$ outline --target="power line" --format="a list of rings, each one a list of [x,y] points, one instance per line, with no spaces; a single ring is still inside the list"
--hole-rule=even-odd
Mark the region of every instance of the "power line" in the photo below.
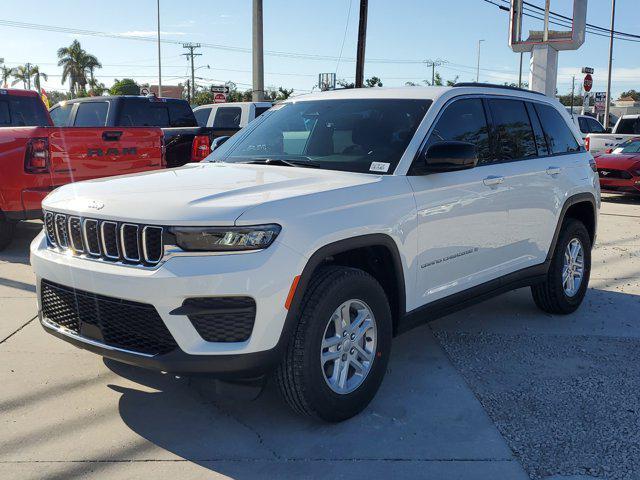
[[[352,0],[349,0],[349,4],[348,8],[347,17],[345,25],[345,29],[338,58],[336,65],[335,73],[337,77],[337,74],[339,66],[342,56],[348,30],[351,11],[352,4]]]

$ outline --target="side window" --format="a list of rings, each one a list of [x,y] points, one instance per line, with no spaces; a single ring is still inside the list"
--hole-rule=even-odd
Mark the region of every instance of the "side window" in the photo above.
[[[591,131],[589,124],[586,118],[582,117],[580,117],[579,119],[578,117],[579,128],[582,133],[590,133]]]
[[[0,101],[0,126],[9,126],[11,123],[11,119],[9,111],[9,106],[8,102]]]
[[[640,134],[640,118],[622,118],[619,122],[615,131],[616,134]]]
[[[213,125],[214,128],[239,128],[240,124],[241,114],[241,107],[219,107],[216,113]]]
[[[100,127],[105,126],[109,104],[106,102],[85,102],[79,104],[76,114],[74,126],[85,127]]]
[[[590,129],[589,127],[590,133],[605,133],[605,129],[604,128],[596,119],[590,118],[586,120],[590,127]]]
[[[556,154],[574,152],[580,151],[580,147],[566,121],[554,107],[536,102],[535,107],[543,128],[551,154]]]
[[[167,101],[166,104],[168,107],[171,127],[195,127],[197,124],[193,111],[188,102],[181,100]]]
[[[530,119],[534,134],[538,153],[538,156],[544,157],[550,154],[547,145],[545,137],[544,132],[541,125],[533,104],[529,102],[526,102],[527,111]]]
[[[50,111],[50,115],[53,122],[54,126],[58,127],[67,126],[72,109],[73,104],[65,104],[63,105],[59,105],[55,107]]]
[[[121,103],[120,115],[117,124],[119,126],[164,127],[171,127],[168,109],[165,102],[152,102],[147,99],[141,98],[126,98]]]
[[[454,102],[447,106],[432,130],[429,138],[425,147],[428,148],[435,143],[443,141],[462,141],[472,143],[477,146],[479,159],[478,165],[490,163],[491,161],[487,123],[483,105],[481,99],[462,99]]]
[[[533,131],[525,105],[523,101],[506,99],[490,99],[488,102],[491,113],[496,141],[496,156],[498,160],[506,160],[519,159],[536,156],[537,154],[536,144]]]
[[[199,127],[205,127],[207,126],[207,122],[211,112],[212,108],[204,108],[196,110],[195,109],[194,114]]]

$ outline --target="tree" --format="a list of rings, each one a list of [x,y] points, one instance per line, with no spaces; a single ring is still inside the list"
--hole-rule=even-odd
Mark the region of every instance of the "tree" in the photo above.
[[[34,80],[34,84],[37,92],[41,93],[41,78],[45,80],[46,81],[48,81],[48,75],[45,73],[40,71],[40,67],[38,65],[34,65],[31,69],[30,71],[30,75]]]
[[[287,89],[279,86],[276,98],[276,100],[285,100],[289,98],[293,93],[295,89]]]
[[[370,88],[373,87],[380,87],[384,86],[380,78],[376,76],[373,76],[365,80],[365,86]]]
[[[132,79],[128,78],[124,78],[121,80],[115,79],[113,84],[109,91],[110,95],[140,95],[140,86]]]
[[[13,76],[15,72],[15,68],[10,68],[3,65],[3,66],[0,67],[0,72],[2,84],[4,88],[7,88],[9,79]]]
[[[629,97],[633,98],[634,101],[640,101],[640,92],[635,90],[636,89],[631,89],[631,90],[623,92],[620,94],[620,98]]]
[[[16,83],[22,82],[24,89],[27,89],[27,85],[30,80],[31,74],[31,70],[23,65],[21,65],[14,69],[13,76],[14,80],[11,84],[12,86],[18,84]]]
[[[62,83],[65,83],[69,78],[70,84],[70,92],[74,95],[83,93],[88,82],[87,77],[88,72],[92,82],[95,83],[94,72],[95,68],[101,68],[101,64],[96,57],[86,52],[82,47],[78,40],[74,40],[70,46],[58,49],[57,53],[59,60],[58,65],[63,67],[62,78]]]

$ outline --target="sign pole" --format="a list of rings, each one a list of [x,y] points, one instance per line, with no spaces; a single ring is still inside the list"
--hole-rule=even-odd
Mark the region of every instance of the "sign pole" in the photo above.
[[[605,113],[604,124],[605,128],[610,128],[610,123],[609,117],[611,98],[611,85],[612,63],[613,45],[614,35],[615,13],[615,0],[612,0],[611,22],[609,54],[608,69],[607,93],[606,96]]]

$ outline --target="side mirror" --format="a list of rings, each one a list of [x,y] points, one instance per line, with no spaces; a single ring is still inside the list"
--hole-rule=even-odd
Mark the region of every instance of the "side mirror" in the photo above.
[[[220,147],[223,144],[231,137],[229,136],[222,136],[214,139],[211,144],[211,151],[213,151]]]
[[[440,172],[453,171],[474,168],[478,161],[478,154],[476,145],[467,142],[455,141],[445,141],[432,144],[423,155],[424,167],[427,172]]]

